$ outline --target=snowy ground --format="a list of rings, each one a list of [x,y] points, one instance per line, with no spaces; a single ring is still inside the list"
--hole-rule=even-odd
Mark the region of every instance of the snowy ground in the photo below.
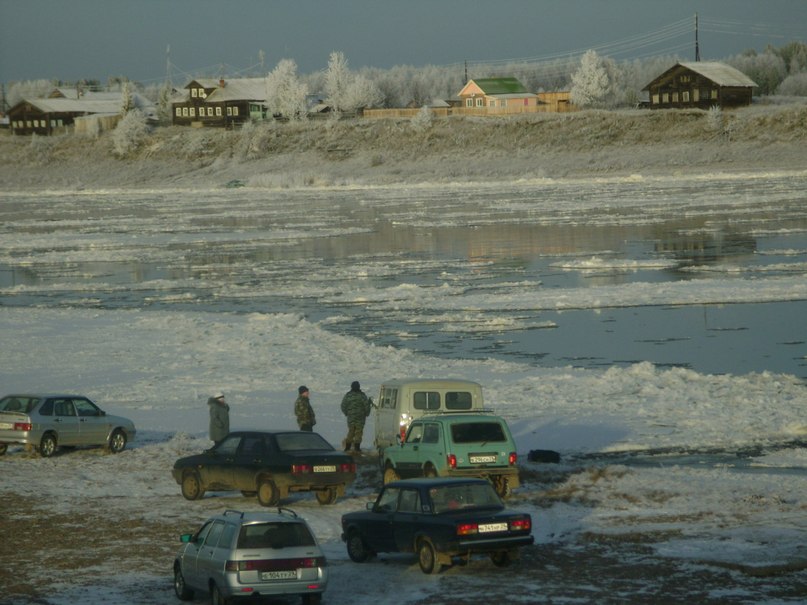
[[[137,440],[119,456],[84,449],[41,460],[14,448],[0,460],[5,508],[0,527],[6,545],[0,554],[0,604],[174,603],[170,567],[178,536],[222,508],[259,508],[255,501],[233,494],[213,494],[196,503],[183,500],[169,473],[175,458],[208,447],[206,398],[218,388],[229,395],[232,428],[293,427],[291,408],[299,382],[311,388],[320,434],[338,444],[346,428],[337,404],[356,372],[369,390],[390,377],[439,375],[476,379],[484,385],[488,402],[511,422],[521,455],[524,483],[509,504],[533,513],[536,547],[525,551],[522,564],[502,572],[485,561],[451,569],[437,577],[424,577],[410,557],[394,556],[360,566],[349,561],[339,538],[339,515],[362,507],[378,488],[378,477],[369,461],[346,498],[327,508],[302,495],[287,503],[310,521],[334,568],[325,603],[485,603],[497,598],[510,602],[709,602],[766,603],[803,602],[807,580],[807,388],[801,379],[785,374],[707,375],[684,369],[662,369],[647,363],[604,370],[541,368],[507,361],[447,359],[369,344],[361,338],[336,334],[297,313],[248,313],[94,308],[96,292],[90,287],[85,301],[71,306],[0,307],[0,388],[4,391],[81,391],[108,411],[133,418],[139,431]],[[804,274],[748,281],[717,279],[659,289],[652,284],[591,288],[582,303],[597,307],[605,296],[624,305],[664,300],[685,304],[705,300],[805,299]],[[125,236],[79,236],[71,254],[97,258],[101,250],[118,251]],[[534,448],[559,450],[563,457],[559,466],[527,463],[527,453]],[[451,314],[459,297],[435,296],[429,304]],[[418,306],[413,298],[385,299],[391,310]],[[495,309],[495,296],[476,295],[478,306]],[[53,252],[43,240],[27,263]],[[508,304],[552,304],[514,295]],[[94,248],[91,239],[108,237],[111,246]],[[372,422],[364,435],[369,448]]]

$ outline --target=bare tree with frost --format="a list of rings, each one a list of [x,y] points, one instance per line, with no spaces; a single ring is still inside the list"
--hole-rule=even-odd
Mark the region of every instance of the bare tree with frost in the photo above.
[[[383,100],[383,96],[380,90],[370,78],[362,74],[354,74],[350,72],[347,60],[343,53],[335,51],[330,56],[325,78],[324,86],[326,97],[326,102],[331,105],[335,112],[355,111],[360,108],[379,105]]]
[[[266,79],[267,103],[271,112],[289,119],[302,119],[307,113],[306,100],[308,89],[305,83],[298,78],[296,62],[290,59],[282,59]]]
[[[610,91],[610,82],[608,72],[605,63],[594,50],[589,50],[581,58],[580,68],[572,75],[571,80],[570,99],[572,103],[580,107],[603,107],[606,103],[606,99]]]
[[[139,109],[133,109],[124,115],[112,133],[112,140],[115,153],[120,157],[124,157],[144,144],[149,132],[145,116]]]

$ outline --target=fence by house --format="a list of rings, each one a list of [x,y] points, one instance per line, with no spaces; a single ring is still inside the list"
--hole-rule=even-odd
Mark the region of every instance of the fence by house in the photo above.
[[[437,117],[460,116],[501,116],[540,113],[555,113],[575,111],[577,109],[569,102],[569,92],[537,93],[539,103],[535,106],[525,106],[521,105],[502,107],[439,107],[429,108],[433,116]],[[363,118],[412,118],[420,112],[422,108],[394,108],[392,109],[363,109]]]

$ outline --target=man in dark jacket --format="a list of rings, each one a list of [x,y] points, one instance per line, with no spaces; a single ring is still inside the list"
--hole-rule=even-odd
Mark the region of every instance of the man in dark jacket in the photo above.
[[[351,383],[351,390],[345,394],[341,403],[341,410],[347,419],[348,432],[344,442],[344,450],[349,452],[352,446],[354,451],[359,452],[366,418],[369,416],[372,406],[372,400],[362,392],[358,380]]]
[[[294,411],[300,431],[312,431],[313,427],[316,423],[315,414],[310,402],[310,396],[309,389],[305,386],[298,387],[298,397],[295,402],[294,407]]]
[[[208,403],[210,415],[209,432],[209,437],[217,445],[229,432],[229,405],[226,403],[224,394],[218,391],[214,396],[208,399]]]

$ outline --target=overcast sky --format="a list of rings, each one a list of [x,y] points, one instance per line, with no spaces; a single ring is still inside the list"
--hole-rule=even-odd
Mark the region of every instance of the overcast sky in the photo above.
[[[793,40],[807,42],[807,0],[291,0],[0,0],[0,82],[41,79],[96,79],[104,82],[111,76],[122,76],[147,84],[165,80],[169,58],[173,82],[183,84],[190,76],[234,76],[259,75],[261,50],[264,55],[264,71],[270,70],[283,58],[295,59],[302,74],[324,69],[332,50],[344,51],[351,68],[460,64],[464,61],[546,60],[593,49],[616,60],[672,53],[686,60],[694,60],[694,15],[698,13],[701,60],[718,60],[750,48],[762,50],[769,44],[779,47]]]

